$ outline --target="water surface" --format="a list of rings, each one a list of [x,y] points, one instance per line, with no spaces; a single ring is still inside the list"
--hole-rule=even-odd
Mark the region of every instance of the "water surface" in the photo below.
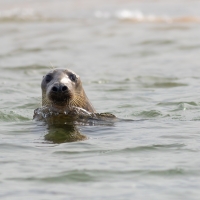
[[[0,166],[0,199],[76,199],[142,199],[146,198],[153,199],[198,199],[200,186],[200,160],[199,156],[200,146],[200,133],[199,129],[200,111],[200,69],[199,64],[200,44],[199,1],[119,1],[68,1],[59,2],[55,1],[8,1],[2,0],[0,11],[0,35],[1,39],[0,56],[0,84],[0,118],[1,124],[0,139]],[[71,68],[81,76],[84,88],[90,100],[98,112],[110,112],[123,119],[131,119],[132,121],[119,121],[109,124],[77,125],[78,131],[85,136],[86,140],[68,143],[63,141],[55,143],[45,139],[49,129],[40,122],[32,120],[34,109],[41,107],[41,96],[40,83],[43,76],[53,67]]]

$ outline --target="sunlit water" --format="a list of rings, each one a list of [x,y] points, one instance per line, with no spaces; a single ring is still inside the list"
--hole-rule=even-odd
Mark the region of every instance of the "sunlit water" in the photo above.
[[[18,200],[37,199],[170,199],[199,199],[200,192],[200,133],[199,129],[200,113],[200,23],[198,14],[200,7],[199,1],[135,1],[86,1],[82,2],[77,0],[61,2],[55,1],[10,1],[2,0],[0,11],[0,84],[0,119],[1,123],[0,140],[0,199]],[[109,112],[124,120],[107,123],[78,124],[76,128],[86,139],[74,142],[67,142],[63,140],[52,140],[50,128],[39,121],[32,120],[34,109],[41,107],[41,94],[40,83],[43,76],[53,67],[71,68],[81,77],[85,91],[98,112]]]

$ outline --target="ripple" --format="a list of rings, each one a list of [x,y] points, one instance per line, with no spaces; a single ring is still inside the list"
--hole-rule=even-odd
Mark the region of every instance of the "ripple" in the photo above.
[[[192,110],[199,109],[199,105],[197,103],[193,102],[189,102],[185,103],[186,102],[182,102],[178,103],[178,104],[174,110],[171,111],[189,110]]]
[[[21,152],[21,151],[26,152],[34,151],[34,152],[36,151],[41,152],[41,149],[36,148],[36,147],[24,145],[25,144],[21,145],[20,145],[12,143],[1,143],[0,146],[1,151],[11,152],[15,151],[14,152],[18,151]],[[2,160],[0,161],[1,163],[5,163],[8,161]],[[10,161],[7,162],[16,162],[12,160]]]
[[[194,106],[200,106],[200,103],[191,101],[192,102],[161,102],[156,105],[161,106],[169,106],[183,104],[185,103],[186,104]]]
[[[192,102],[187,101],[189,102],[161,102],[156,105],[158,106],[167,107],[171,107],[170,113],[171,112],[181,111],[185,110],[183,111],[188,110],[199,110],[200,108],[200,103],[198,102],[190,101]]]
[[[179,87],[188,86],[188,84],[184,83],[180,83],[178,79],[176,78],[161,77],[147,76],[138,76],[140,77],[136,77],[136,81],[145,88],[170,88]]]
[[[132,116],[142,117],[147,118],[154,118],[159,117],[164,115],[159,111],[155,110],[151,110],[149,111],[141,111],[133,113]]]
[[[10,67],[12,66],[6,67],[8,66],[2,67],[2,69],[13,72],[14,71],[20,71],[18,70],[22,71],[21,70],[25,71],[36,70],[45,70],[49,69],[49,66],[42,65],[36,64],[32,65],[30,65],[18,66]]]
[[[200,175],[200,174],[199,170],[189,170],[181,168],[172,168],[168,169],[164,169],[156,170],[146,169],[124,170],[95,170],[97,169],[89,170],[84,169],[82,170],[71,170],[54,175],[54,176],[50,175],[42,177],[32,177],[34,176],[23,178],[18,177],[14,178],[9,178],[6,180],[15,180],[19,181],[38,182],[52,183],[75,182],[96,182],[108,180],[110,181],[114,181],[117,179],[121,179],[125,178],[127,182],[128,181],[132,180],[133,177],[143,177],[147,178],[149,176],[154,176],[152,177],[159,176],[157,177],[182,176],[195,176]]]
[[[122,151],[127,152],[132,152],[145,151],[154,150],[152,151],[157,150],[155,151],[160,150],[158,151],[162,150],[175,149],[179,149],[183,147],[185,147],[185,145],[184,144],[180,144],[176,143],[174,144],[168,144],[158,145],[142,146],[131,148],[127,148],[122,150]]]
[[[78,156],[86,156],[91,155],[112,154],[117,154],[117,155],[121,153],[127,154],[128,153],[144,152],[157,151],[163,151],[176,150],[180,150],[181,148],[182,152],[184,150],[189,152],[194,150],[186,149],[183,148],[187,145],[184,144],[176,143],[172,144],[162,144],[142,146],[130,147],[122,149],[103,149],[89,150],[85,150],[79,151],[81,150],[73,151],[69,151],[71,150],[65,151],[57,151],[52,154],[57,154],[73,156],[77,157]]]
[[[5,111],[0,111],[0,121],[8,122],[19,121],[25,121],[30,120],[29,118],[17,113],[14,111],[7,111],[9,112]]]

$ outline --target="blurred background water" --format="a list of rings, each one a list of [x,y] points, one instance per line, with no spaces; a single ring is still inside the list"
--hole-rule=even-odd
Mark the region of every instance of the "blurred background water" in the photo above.
[[[0,0],[0,7],[0,118],[1,123],[0,140],[0,199],[18,200],[37,199],[169,199],[199,199],[200,192],[200,133],[199,129],[200,111],[200,65],[200,14],[200,1],[194,0],[122,0],[99,0],[93,1],[67,0],[63,1],[49,0],[32,0],[28,1],[20,0]],[[50,70],[52,66],[71,69],[81,76],[84,88],[89,98],[98,112],[111,112],[120,118],[135,120],[118,122],[103,126],[78,126],[80,132],[89,139],[83,141],[59,144],[46,141],[45,136],[49,131],[39,123],[33,120],[33,110],[41,106],[41,94],[40,83],[43,75]]]

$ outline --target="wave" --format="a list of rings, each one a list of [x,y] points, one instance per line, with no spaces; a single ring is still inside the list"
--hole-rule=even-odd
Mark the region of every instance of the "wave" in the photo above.
[[[85,169],[76,170],[70,170],[52,175],[50,174],[38,177],[34,176],[22,177],[18,177],[14,176],[14,177],[7,179],[10,180],[20,181],[37,182],[54,183],[71,182],[89,182],[100,181],[104,180],[111,181],[121,180],[124,178],[128,181],[132,181],[133,178],[137,176],[143,177],[147,178],[147,176],[150,177],[177,177],[183,176],[181,177],[192,176],[199,176],[199,170],[195,169],[174,168],[160,169],[155,170],[150,168],[148,169],[139,169],[125,170],[121,170],[97,169],[93,169],[89,170]]]
[[[31,119],[29,118],[28,117],[23,115],[24,114],[13,112],[15,111],[7,111],[3,110],[5,111],[0,111],[0,121],[6,122],[21,121],[27,121]]]
[[[23,21],[50,21],[54,19],[47,17],[46,17],[39,12],[33,9],[27,8],[28,9],[24,9],[16,7],[16,8],[0,11],[0,22],[13,22],[18,21],[16,22]]]
[[[152,14],[146,15],[139,10],[132,10],[134,11],[128,10],[122,10],[112,13],[104,11],[96,11],[94,15],[95,15],[96,18],[105,18],[103,19],[113,18],[121,20],[136,22],[148,22],[173,23],[188,23],[193,22],[200,23],[200,17],[196,16],[189,16],[171,17],[166,15],[160,16],[159,16]]]
[[[42,21],[40,22],[46,21],[48,22],[63,21],[81,19],[87,19],[88,15],[90,18],[105,19],[115,19],[125,21],[129,21],[139,23],[144,23],[142,22],[149,23],[193,23],[191,22],[200,23],[200,16],[187,16],[173,17],[166,15],[159,16],[154,14],[144,14],[142,11],[138,10],[130,10],[126,9],[117,11],[110,12],[112,11],[104,11],[98,10],[93,13],[91,13],[83,15],[80,13],[76,13],[73,15],[66,15],[60,14],[62,13],[57,10],[55,10],[54,14],[49,14],[52,12],[43,9],[35,8],[27,8],[15,7],[10,9],[0,10],[0,22],[29,22]]]

